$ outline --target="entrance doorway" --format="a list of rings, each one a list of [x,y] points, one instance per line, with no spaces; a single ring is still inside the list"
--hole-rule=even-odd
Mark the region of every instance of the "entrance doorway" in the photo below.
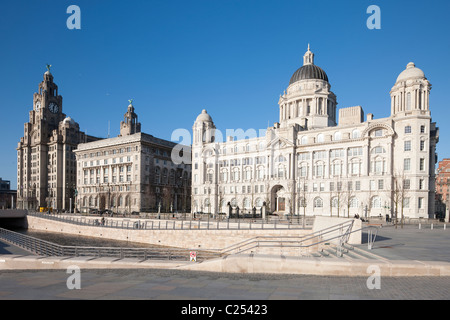
[[[273,212],[277,212],[284,213],[286,210],[286,192],[283,186],[279,185],[277,185],[272,188],[271,195],[271,211]]]

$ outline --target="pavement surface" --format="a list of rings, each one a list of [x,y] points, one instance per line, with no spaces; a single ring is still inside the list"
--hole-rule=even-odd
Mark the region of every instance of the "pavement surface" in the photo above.
[[[90,270],[82,269],[79,274],[80,289],[70,289],[67,284],[72,274],[64,270],[27,270],[1,271],[0,276],[0,299],[39,300],[71,300],[75,299],[88,300],[178,300],[182,302],[169,310],[172,315],[181,314],[181,308],[189,306],[187,301],[201,300],[219,301],[237,301],[241,303],[260,301],[291,300],[447,300],[450,296],[450,277],[384,277],[376,279],[378,286],[373,287],[373,280],[369,277],[342,277],[301,275],[241,274],[155,269],[142,269]],[[372,253],[391,260],[416,260],[450,262],[450,229],[444,230],[442,225],[431,230],[429,226],[423,226],[421,230],[416,226],[395,227],[385,226],[380,229]],[[0,242],[0,254],[24,254],[23,250]],[[367,244],[361,244],[361,249],[367,248]],[[293,303],[291,312],[296,309]]]
[[[69,289],[67,283],[72,275],[63,270],[51,271],[3,271],[0,275],[0,299],[43,300],[77,299],[90,300],[137,300],[141,299],[162,300],[216,300],[244,301],[257,300],[351,300],[435,300],[448,299],[450,295],[450,277],[381,278],[379,289],[370,289],[367,284],[368,278],[362,277],[334,277],[291,275],[280,275],[230,274],[165,270],[119,269],[121,270],[81,270],[79,279],[80,289]]]
[[[445,230],[442,224],[433,226],[433,230],[429,224],[419,226],[417,225],[405,225],[403,228],[400,226],[395,227],[391,225],[382,227],[378,232],[373,248],[371,252],[375,254],[390,260],[412,260],[429,261],[450,262],[450,225]],[[357,246],[362,249],[367,250],[367,234],[363,234],[363,244]]]

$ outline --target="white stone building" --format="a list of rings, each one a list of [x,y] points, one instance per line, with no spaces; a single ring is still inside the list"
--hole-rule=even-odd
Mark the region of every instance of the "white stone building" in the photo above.
[[[87,212],[91,210],[111,210],[116,213],[147,212],[154,212],[158,209],[162,212],[184,212],[190,210],[190,188],[191,168],[190,164],[179,164],[172,161],[171,154],[176,144],[141,132],[141,125],[138,121],[133,105],[130,103],[121,123],[119,136],[89,143],[80,143],[75,151],[77,163],[77,193],[76,204],[78,211]]]
[[[438,129],[431,118],[429,99],[431,86],[423,72],[412,63],[399,75],[391,91],[391,117],[376,120],[371,113],[365,118],[362,107],[358,106],[340,109],[337,120],[337,101],[325,72],[314,64],[314,55],[308,47],[303,66],[294,73],[287,89],[279,98],[280,120],[267,130],[265,136],[251,136],[249,130],[242,136],[227,137],[223,142],[221,131],[217,130],[211,117],[204,109],[193,125],[192,211],[227,212],[227,203],[249,213],[253,207],[260,208],[265,202],[268,210],[277,214],[351,216],[358,214],[363,217],[385,215],[416,218],[434,217],[436,146],[438,139]]]

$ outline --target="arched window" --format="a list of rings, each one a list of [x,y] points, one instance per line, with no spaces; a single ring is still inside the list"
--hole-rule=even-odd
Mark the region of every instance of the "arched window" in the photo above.
[[[258,209],[259,208],[263,206],[263,202],[261,198],[257,198],[255,201],[255,205]]]
[[[331,200],[331,204],[332,208],[337,208],[339,205],[339,199],[337,197],[333,197]]]
[[[336,141],[340,141],[342,136],[341,137],[341,132],[335,132],[334,136],[334,140]]]
[[[350,200],[350,208],[358,208],[359,206],[359,201],[356,197],[352,197]]]
[[[356,129],[352,131],[352,138],[355,139],[356,139],[360,138],[360,134],[359,130]]]
[[[317,137],[317,142],[319,143],[323,143],[324,141],[324,135],[323,134],[319,134]]]
[[[305,136],[304,135],[301,139],[301,143],[302,145],[306,145],[308,141],[307,137]]]
[[[318,197],[314,199],[314,208],[323,208],[323,200],[319,197]]]
[[[371,208],[380,208],[382,207],[381,198],[378,196],[374,196],[371,200]]]

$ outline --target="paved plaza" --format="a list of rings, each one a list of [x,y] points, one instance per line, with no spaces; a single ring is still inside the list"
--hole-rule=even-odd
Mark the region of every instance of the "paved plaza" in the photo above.
[[[78,299],[101,300],[117,299],[188,300],[295,300],[303,299],[312,300],[327,300],[331,299],[360,300],[387,299],[404,300],[416,299],[425,300],[448,299],[450,295],[450,277],[381,278],[380,289],[368,289],[366,277],[332,277],[289,275],[268,275],[228,274],[166,270],[132,270],[122,269],[120,270],[81,270],[80,281],[81,289],[68,290],[67,281],[70,275],[65,270],[49,271],[5,271],[0,274],[0,299],[9,299],[43,300],[52,299]]]
[[[447,300],[450,296],[450,277],[380,277],[379,288],[371,289],[367,286],[370,274],[365,277],[331,276],[264,274],[243,274],[157,269],[108,269],[94,270],[82,269],[80,273],[80,290],[72,290],[68,288],[67,281],[70,276],[65,270],[27,270],[1,271],[0,276],[0,300],[14,299],[37,300],[70,299],[106,300],[114,299],[129,300],[145,299],[156,300],[208,300],[212,301],[229,300],[237,301],[252,300],[264,301],[271,300],[386,300]],[[396,228],[389,226],[385,226],[379,230],[378,236],[372,253],[392,261],[398,260],[450,262],[450,229],[444,229],[442,225],[431,230],[429,225],[420,229],[415,225]],[[0,254],[24,254],[22,250],[6,244],[0,244]],[[367,244],[362,244],[360,248],[366,248]]]

